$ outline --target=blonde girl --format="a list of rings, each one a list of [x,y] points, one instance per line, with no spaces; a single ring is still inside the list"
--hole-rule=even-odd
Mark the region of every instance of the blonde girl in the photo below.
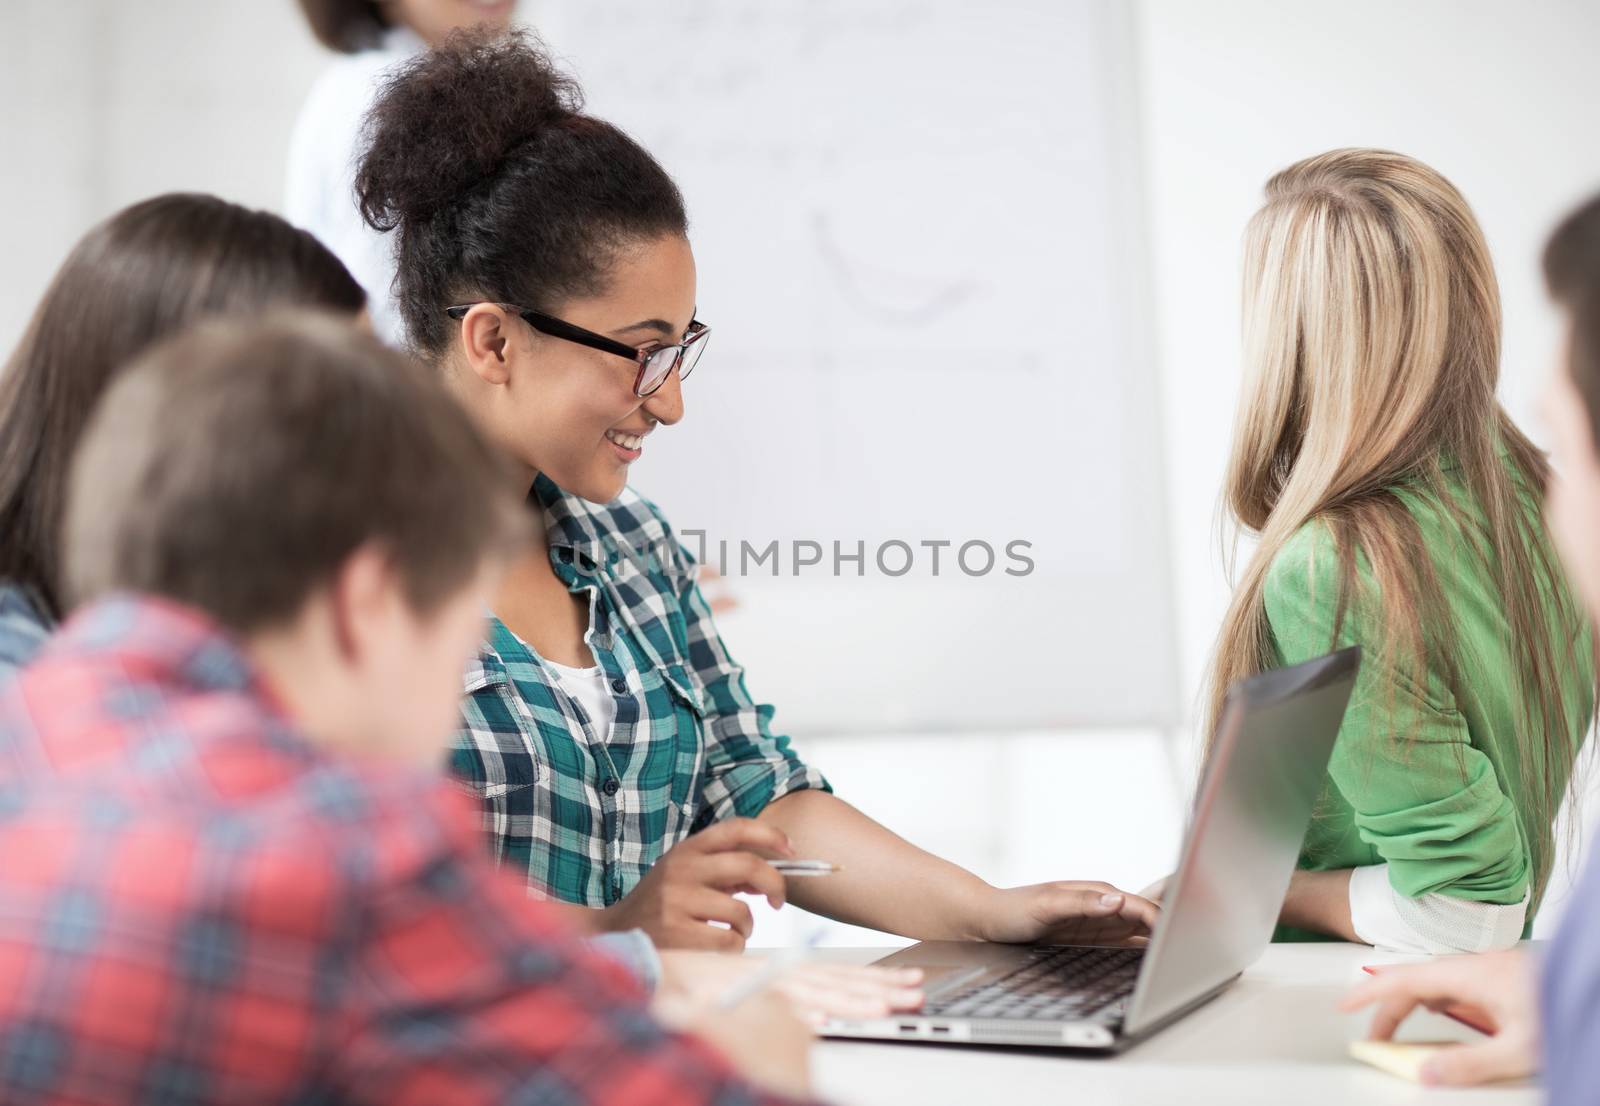
[[[1380,150],[1344,148],[1301,161],[1274,175],[1246,235],[1244,309],[1245,378],[1224,495],[1232,520],[1258,538],[1221,630],[1212,679],[1212,718],[1228,681],[1356,642],[1365,647],[1363,671],[1333,755],[1326,789],[1282,913],[1281,938],[1335,937],[1415,952],[1477,951],[1511,945],[1528,930],[1550,871],[1554,819],[1595,707],[1595,667],[1589,633],[1552,551],[1539,506],[1550,472],[1545,458],[1497,402],[1501,320],[1495,276],[1483,236],[1464,198],[1443,176],[1412,158]]]

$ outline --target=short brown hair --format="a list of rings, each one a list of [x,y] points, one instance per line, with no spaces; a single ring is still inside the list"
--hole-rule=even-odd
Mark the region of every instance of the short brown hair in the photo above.
[[[65,576],[73,601],[81,602],[115,590],[163,595],[205,611],[235,633],[251,632],[291,618],[359,547],[376,541],[388,552],[414,608],[425,615],[470,582],[488,557],[508,551],[525,538],[530,521],[504,462],[431,372],[338,318],[298,313],[248,325],[218,323],[196,329],[147,353],[118,378],[91,419],[74,462],[66,511]]]
[[[1595,442],[1600,443],[1600,196],[1596,196],[1567,217],[1553,234],[1545,250],[1543,262],[1547,285],[1553,297],[1569,312],[1571,325],[1568,367],[1576,388],[1585,401]]]
[[[340,53],[353,53],[379,45],[384,32],[390,25],[379,3],[374,0],[300,0],[300,5],[314,35],[325,46]]]

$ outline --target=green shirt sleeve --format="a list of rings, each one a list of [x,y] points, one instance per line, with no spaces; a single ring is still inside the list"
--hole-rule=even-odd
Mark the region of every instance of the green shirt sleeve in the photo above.
[[[1339,573],[1333,536],[1319,523],[1311,523],[1286,544],[1270,567],[1264,590],[1267,620],[1281,664],[1295,664],[1349,644],[1362,644],[1365,659],[1330,761],[1330,785],[1350,807],[1359,838],[1376,852],[1372,863],[1387,863],[1390,883],[1400,893],[1412,898],[1435,892],[1463,899],[1500,904],[1519,903],[1528,888],[1529,865],[1513,805],[1501,787],[1491,762],[1472,742],[1466,723],[1435,674],[1422,689],[1400,674],[1384,674],[1378,655],[1382,629],[1371,620],[1373,582],[1361,564],[1359,580],[1368,603],[1352,601],[1335,639]]]

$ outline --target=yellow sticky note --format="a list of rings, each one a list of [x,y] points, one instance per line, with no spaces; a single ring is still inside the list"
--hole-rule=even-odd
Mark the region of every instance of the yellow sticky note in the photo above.
[[[1349,1051],[1352,1057],[1390,1074],[1415,1082],[1421,1082],[1421,1069],[1428,1059],[1441,1050],[1457,1046],[1456,1042],[1405,1042],[1359,1040],[1350,1042]]]

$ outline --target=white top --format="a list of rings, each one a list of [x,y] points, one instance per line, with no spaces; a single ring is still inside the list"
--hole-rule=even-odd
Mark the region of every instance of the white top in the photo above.
[[[1397,893],[1389,882],[1387,864],[1356,867],[1352,872],[1348,891],[1353,929],[1362,940],[1378,948],[1396,952],[1422,954],[1475,953],[1509,948],[1521,940],[1529,898],[1526,892],[1521,902],[1504,905],[1470,901],[1436,893],[1413,898]]]
[[[545,660],[547,664],[554,670],[563,691],[579,703],[587,717],[596,740],[602,742],[608,740],[611,728],[616,716],[616,703],[602,669],[598,665],[580,669]]]
[[[404,329],[393,298],[394,233],[380,234],[365,223],[356,204],[353,186],[362,123],[386,71],[425,48],[423,41],[407,28],[395,28],[385,34],[382,47],[336,58],[316,82],[306,99],[292,133],[286,170],[285,213],[289,221],[315,235],[343,262],[366,292],[375,333],[393,346],[404,346]]]

